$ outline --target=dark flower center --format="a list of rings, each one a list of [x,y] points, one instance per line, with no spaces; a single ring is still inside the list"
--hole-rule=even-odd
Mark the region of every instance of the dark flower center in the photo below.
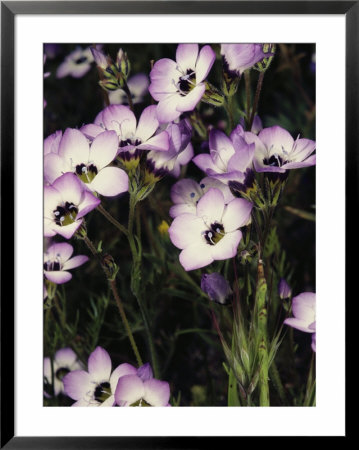
[[[192,80],[196,79],[195,78],[195,72],[191,69],[187,69],[186,75],[184,75],[180,77],[178,85],[180,92],[181,95],[184,96],[189,92],[193,86]]]
[[[140,406],[141,407],[147,407],[152,406],[144,400],[142,399],[141,399],[136,402],[130,405],[132,407]]]
[[[75,59],[75,64],[81,64],[86,62],[87,61],[87,57],[83,56],[81,57],[76,60]]]
[[[111,389],[110,384],[109,382],[104,382],[96,386],[94,393],[94,399],[99,402],[101,403],[103,402],[110,397],[111,393]]]
[[[217,243],[223,238],[225,234],[224,232],[224,228],[222,224],[216,222],[212,224],[211,223],[210,229],[205,231],[204,233],[204,237],[208,244],[213,245]]]
[[[68,225],[74,222],[78,213],[78,209],[77,208],[74,204],[69,202],[65,202],[65,205],[61,206],[59,206],[53,211],[55,218],[55,223],[60,226],[63,226]]]
[[[49,271],[57,271],[61,270],[61,265],[59,261],[55,260],[56,261],[48,261],[44,263],[44,270]]]
[[[128,139],[130,138],[123,140],[120,141],[120,147],[125,147],[131,145],[137,146],[141,144],[141,140],[139,139]]]
[[[62,367],[57,370],[55,375],[58,380],[62,381],[62,380],[66,374],[67,375],[70,371],[69,369],[65,367]]]
[[[270,166],[277,167],[281,167],[283,163],[283,161],[281,157],[279,155],[275,154],[268,159],[269,158],[264,158],[263,161],[264,164]]]
[[[92,164],[86,165],[82,163],[76,166],[75,171],[76,175],[85,183],[89,183],[94,179],[98,172],[97,167],[91,163]]]

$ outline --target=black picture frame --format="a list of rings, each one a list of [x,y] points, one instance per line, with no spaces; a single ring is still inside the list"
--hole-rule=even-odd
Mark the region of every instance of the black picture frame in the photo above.
[[[351,204],[357,204],[358,197],[359,85],[359,1],[198,1],[56,1],[1,1],[1,211],[0,215],[1,233],[1,430],[0,448],[11,449],[70,449],[165,448],[197,448],[218,444],[219,437],[89,437],[35,437],[15,436],[14,429],[15,414],[14,403],[14,286],[15,279],[14,263],[14,177],[14,58],[15,16],[19,14],[200,14],[328,14],[345,15],[346,25],[346,215],[346,236],[356,236],[355,221],[348,220],[348,211]],[[354,252],[347,239],[346,258],[346,267],[350,266],[350,255]],[[346,271],[346,291],[348,296],[351,278]]]

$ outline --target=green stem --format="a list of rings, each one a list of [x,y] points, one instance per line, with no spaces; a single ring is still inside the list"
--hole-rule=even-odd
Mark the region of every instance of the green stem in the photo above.
[[[246,129],[249,130],[249,121],[250,113],[251,95],[250,76],[250,71],[248,70],[247,69],[244,73],[245,82],[246,98]]]
[[[132,96],[126,81],[127,80],[123,79],[123,89],[125,92],[127,96],[129,106],[132,112],[134,112],[134,108],[132,98]]]
[[[269,368],[268,365],[268,351],[267,328],[267,314],[266,301],[267,285],[264,273],[263,264],[259,253],[258,270],[258,278],[256,292],[257,327],[258,329],[257,343],[259,362],[259,380],[260,402],[260,406],[270,406],[269,394],[268,373]]]
[[[96,248],[88,237],[89,236],[85,236],[81,239],[83,239],[85,243],[91,252],[99,261],[101,266],[105,273],[106,277],[109,282],[110,286],[118,308],[125,328],[137,361],[138,366],[143,365],[142,360],[140,355],[131,330],[124,308],[118,293],[115,281],[110,279],[110,274],[107,268],[103,263]]]
[[[116,284],[114,280],[109,282],[118,308],[123,322],[128,336],[130,341],[131,345],[136,357],[137,363],[139,367],[143,365],[143,363],[136,344],[134,340],[128,320],[122,303],[118,294]]]
[[[251,131],[254,119],[258,104],[262,86],[265,72],[260,72],[257,85],[255,96],[253,104],[252,110],[248,127],[248,130]]]
[[[142,317],[147,335],[149,347],[151,355],[152,366],[154,373],[156,379],[160,377],[157,361],[157,358],[153,339],[147,315],[147,312],[144,305],[141,293],[141,277],[142,255],[142,251],[136,244],[133,232],[133,227],[137,200],[135,196],[131,194],[130,197],[129,211],[128,228],[128,238],[131,250],[133,261],[133,266],[131,274],[131,289],[137,301]]]
[[[120,223],[100,204],[97,208],[98,211],[111,223],[118,229],[127,236],[127,232],[128,234],[126,227],[125,227]]]
[[[274,385],[283,404],[286,404],[287,401],[285,391],[283,385],[281,381],[279,372],[277,367],[274,361],[273,361],[271,365],[270,370],[271,379]]]
[[[229,96],[226,100],[225,107],[228,116],[229,122],[229,128],[231,131],[234,127],[233,108],[233,96]]]
[[[315,406],[315,388],[316,384],[315,371],[315,353],[313,352],[307,381],[306,392],[304,401],[303,406]]]

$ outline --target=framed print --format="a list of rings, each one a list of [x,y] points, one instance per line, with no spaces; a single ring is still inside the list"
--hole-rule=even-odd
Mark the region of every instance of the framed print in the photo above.
[[[345,320],[346,238],[354,223],[344,219],[357,191],[358,59],[358,2],[244,2],[240,1],[18,2],[1,2],[1,249],[1,448],[64,448],[197,447],[208,444],[210,439],[270,436],[347,436],[346,423]]]

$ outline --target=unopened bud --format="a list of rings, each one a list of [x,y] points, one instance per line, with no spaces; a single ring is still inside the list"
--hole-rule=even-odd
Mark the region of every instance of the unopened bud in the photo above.
[[[222,106],[225,102],[225,98],[223,94],[216,87],[211,84],[207,82],[206,83],[206,88],[203,96],[201,100],[206,103],[215,106]]]

